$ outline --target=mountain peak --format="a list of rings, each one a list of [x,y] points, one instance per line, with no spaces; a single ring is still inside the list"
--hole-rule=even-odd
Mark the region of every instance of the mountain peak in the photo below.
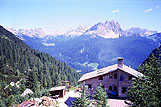
[[[6,29],[16,35],[26,35],[33,38],[36,37],[42,38],[43,37],[46,35],[43,30],[42,28],[26,29],[19,29],[17,30],[13,28],[6,28]]]
[[[128,36],[135,34],[142,36],[142,37],[145,36],[151,35],[157,33],[157,31],[152,31],[147,29],[143,29],[138,27],[133,27],[124,31],[125,35],[129,35]]]
[[[108,20],[104,23],[102,23],[100,22],[91,27],[91,28],[84,33],[86,35],[90,35],[88,34],[92,35],[90,34],[100,36],[104,38],[118,38],[122,33],[123,32],[121,28],[119,23],[114,21],[115,20],[109,21]]]
[[[79,26],[79,27],[75,29],[69,30],[66,32],[65,33],[66,36],[78,36],[83,34],[87,29],[86,27]]]

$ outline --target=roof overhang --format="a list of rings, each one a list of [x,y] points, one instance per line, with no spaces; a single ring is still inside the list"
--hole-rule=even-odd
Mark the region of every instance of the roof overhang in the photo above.
[[[53,87],[48,91],[55,91],[60,90],[64,90],[66,86],[60,86],[58,87]]]
[[[80,82],[90,79],[95,78],[99,76],[107,74],[112,72],[118,70],[118,69],[127,73],[134,76],[135,77],[142,77],[143,75],[143,74],[133,69],[132,68],[125,65],[123,65],[123,67],[116,66],[118,65],[116,64],[114,65],[100,69],[89,73],[83,75],[78,81],[79,82]]]

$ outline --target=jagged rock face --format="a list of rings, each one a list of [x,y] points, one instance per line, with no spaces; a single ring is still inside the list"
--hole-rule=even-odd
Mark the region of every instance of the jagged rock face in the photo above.
[[[66,31],[64,35],[68,36],[72,36],[70,37],[75,36],[79,36],[83,34],[87,29],[87,27],[85,27],[79,26],[78,28],[74,29],[73,29]]]
[[[45,36],[46,36],[46,35],[42,29],[42,28],[28,29],[19,29],[17,30],[13,28],[5,28],[14,34],[17,35],[26,35],[33,38],[36,37],[41,38]]]
[[[101,22],[96,24],[87,30],[87,28],[81,27],[81,26],[76,29],[72,30],[70,30],[65,34],[55,36],[53,35],[46,35],[45,37],[41,38],[41,34],[40,32],[40,37],[38,36],[39,35],[35,36],[22,35],[22,33],[27,34],[27,29],[25,33],[20,30],[16,30],[20,32],[16,36],[20,38],[27,44],[33,48],[50,54],[60,60],[67,63],[69,65],[77,70],[88,71],[95,69],[104,67],[110,65],[114,62],[116,57],[121,56],[125,58],[127,62],[127,65],[132,65],[132,67],[137,68],[139,64],[141,64],[149,54],[152,50],[160,45],[161,42],[160,33],[154,34],[157,31],[146,30],[148,29],[134,28],[134,27],[127,30],[122,30],[122,29],[119,23],[114,21],[106,21],[105,23],[101,23]],[[31,30],[29,34],[39,34],[37,33],[33,33],[34,30]],[[17,31],[13,29],[13,33]],[[154,35],[149,35],[149,34],[153,34]],[[139,57],[142,56],[141,58]]]
[[[109,21],[104,22],[106,23],[101,23],[101,22],[96,24],[93,26],[83,34],[88,35],[95,35],[100,36],[104,38],[119,38],[122,34],[123,30],[121,28],[119,23],[114,21],[109,22],[111,21]]]
[[[144,36],[153,35],[151,34],[157,33],[157,31],[153,31],[146,29],[142,29],[138,27],[133,27],[129,29],[125,30],[123,30],[118,22],[114,21],[115,20],[109,21],[108,20],[104,23],[100,22],[94,25],[90,28],[79,26],[78,28],[74,29],[70,29],[64,33],[63,32],[55,31],[53,34],[47,35],[44,32],[41,28],[29,29],[19,29],[17,30],[13,28],[5,28],[10,31],[16,35],[18,35],[19,38],[23,40],[23,35],[34,38],[35,37],[39,38],[43,38],[47,36],[48,38],[50,38],[51,37],[52,39],[60,35],[64,35],[64,36],[72,38],[77,37],[83,35],[88,35],[88,37],[92,37],[92,38],[97,36],[105,38],[118,38],[122,36],[127,37],[127,36],[138,35],[143,37]]]

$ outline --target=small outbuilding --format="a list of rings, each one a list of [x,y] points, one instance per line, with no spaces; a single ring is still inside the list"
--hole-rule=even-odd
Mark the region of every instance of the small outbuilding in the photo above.
[[[24,97],[28,94],[33,94],[33,91],[31,89],[27,89],[20,95],[23,97]]]
[[[66,86],[60,86],[58,87],[52,87],[49,91],[49,92],[51,95],[51,96],[55,97],[53,96],[64,97],[65,93],[65,90]]]

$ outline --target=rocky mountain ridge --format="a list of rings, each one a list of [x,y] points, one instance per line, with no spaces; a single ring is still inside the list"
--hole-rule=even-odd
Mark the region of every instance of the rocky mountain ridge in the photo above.
[[[88,72],[94,70],[111,65],[112,64],[116,63],[117,56],[118,57],[124,57],[126,61],[125,64],[130,65],[134,68],[137,68],[148,56],[151,51],[159,46],[161,42],[161,33],[156,33],[156,31],[146,30],[148,29],[134,28],[134,27],[128,30],[122,30],[120,24],[114,21],[107,21],[104,23],[99,23],[86,30],[82,27],[77,28],[79,29],[71,30],[71,32],[77,32],[77,34],[80,30],[80,35],[71,35],[75,33],[72,33],[68,32],[68,35],[56,35],[58,36],[47,35],[42,38],[35,36],[30,37],[27,35],[23,35],[21,34],[16,36],[20,38],[24,38],[22,40],[28,45],[34,49],[40,50],[40,51],[48,53],[56,58],[61,61],[65,62],[70,66],[77,70],[82,71],[82,73]],[[85,32],[82,34],[81,33],[83,32]],[[151,35],[148,34],[153,34]]]
[[[58,33],[58,31],[53,34],[49,35],[45,34],[44,32],[41,28],[29,29],[19,29],[17,30],[13,28],[5,28],[16,35],[19,35],[19,38],[22,39],[23,39],[23,35],[26,35],[33,38],[35,37],[40,38],[44,38],[42,37],[48,36],[53,37],[51,38],[61,35],[65,35],[67,37],[71,37],[71,38],[83,35],[89,35],[93,37],[99,36],[105,38],[118,38],[122,36],[127,37],[127,36],[131,36],[135,34],[142,36],[146,36],[151,35],[155,33],[157,33],[157,31],[152,31],[147,29],[143,29],[138,27],[133,27],[129,29],[125,30],[122,29],[120,24],[114,20],[110,21],[107,20],[105,23],[100,22],[96,24],[89,28],[80,26],[79,27],[75,29],[71,29],[69,30],[64,33]]]

